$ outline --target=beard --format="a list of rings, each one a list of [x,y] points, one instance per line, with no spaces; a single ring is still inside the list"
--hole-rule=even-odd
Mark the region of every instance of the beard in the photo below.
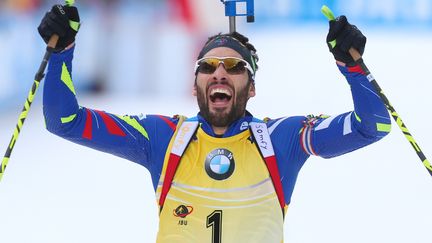
[[[197,87],[197,100],[200,111],[200,115],[208,122],[213,126],[218,127],[226,127],[245,115],[247,100],[248,102],[248,93],[251,83],[248,83],[245,87],[240,90],[232,97],[233,101],[232,105],[228,108],[220,111],[210,111],[207,97],[204,90]]]

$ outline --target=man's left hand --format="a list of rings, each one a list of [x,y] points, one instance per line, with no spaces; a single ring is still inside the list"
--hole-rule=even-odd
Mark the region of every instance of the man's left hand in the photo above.
[[[343,15],[338,17],[334,20],[329,21],[329,32],[327,36],[326,41],[330,51],[333,55],[336,60],[344,63],[349,66],[354,66],[355,62],[348,51],[351,47],[355,49],[363,56],[366,42],[366,38],[361,32],[355,25],[351,25],[347,20],[346,16]]]

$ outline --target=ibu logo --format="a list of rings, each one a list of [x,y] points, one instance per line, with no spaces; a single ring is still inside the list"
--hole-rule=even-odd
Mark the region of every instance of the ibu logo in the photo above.
[[[205,169],[208,175],[212,178],[216,180],[224,180],[228,178],[233,174],[235,167],[235,163],[233,154],[230,150],[219,148],[212,151],[207,155],[205,163]]]

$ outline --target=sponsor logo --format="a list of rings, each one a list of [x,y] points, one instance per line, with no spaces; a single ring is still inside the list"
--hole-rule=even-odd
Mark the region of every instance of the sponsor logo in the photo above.
[[[176,217],[180,218],[178,222],[178,225],[182,226],[186,226],[188,225],[188,221],[185,218],[193,212],[193,207],[191,206],[181,205],[174,209],[173,211],[173,215]]]
[[[208,175],[212,178],[216,180],[224,180],[228,178],[233,174],[235,167],[235,163],[233,155],[231,151],[222,148],[218,148],[210,152],[207,156],[205,162],[205,169]]]
[[[192,124],[193,123],[188,123],[186,122],[181,126],[175,141],[173,145],[174,149],[178,150],[180,150],[182,146],[186,146],[186,145],[188,141],[186,141],[186,135],[190,132]],[[175,152],[174,150],[172,151]]]
[[[264,150],[268,150],[268,142],[265,136],[264,137],[264,133],[263,129],[267,129],[264,127],[265,126],[260,124],[256,126],[256,139],[259,146]]]
[[[184,218],[189,215],[193,212],[193,207],[191,206],[181,205],[174,209],[173,211],[173,215],[176,217]]]
[[[66,14],[62,6],[60,5],[58,5],[56,6],[62,15],[65,15]]]
[[[248,121],[247,123],[246,121],[242,123],[240,127],[240,130],[243,131],[247,129],[248,129],[249,126]]]
[[[228,41],[229,40],[224,37],[222,37],[217,39],[213,42],[216,44],[220,46],[226,44]]]

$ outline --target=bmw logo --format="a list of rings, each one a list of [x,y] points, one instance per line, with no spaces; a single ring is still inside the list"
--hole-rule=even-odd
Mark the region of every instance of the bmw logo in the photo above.
[[[234,171],[235,165],[233,154],[229,150],[220,148],[212,151],[207,155],[205,162],[205,169],[208,175],[212,178],[216,180],[224,180],[230,177]]]

